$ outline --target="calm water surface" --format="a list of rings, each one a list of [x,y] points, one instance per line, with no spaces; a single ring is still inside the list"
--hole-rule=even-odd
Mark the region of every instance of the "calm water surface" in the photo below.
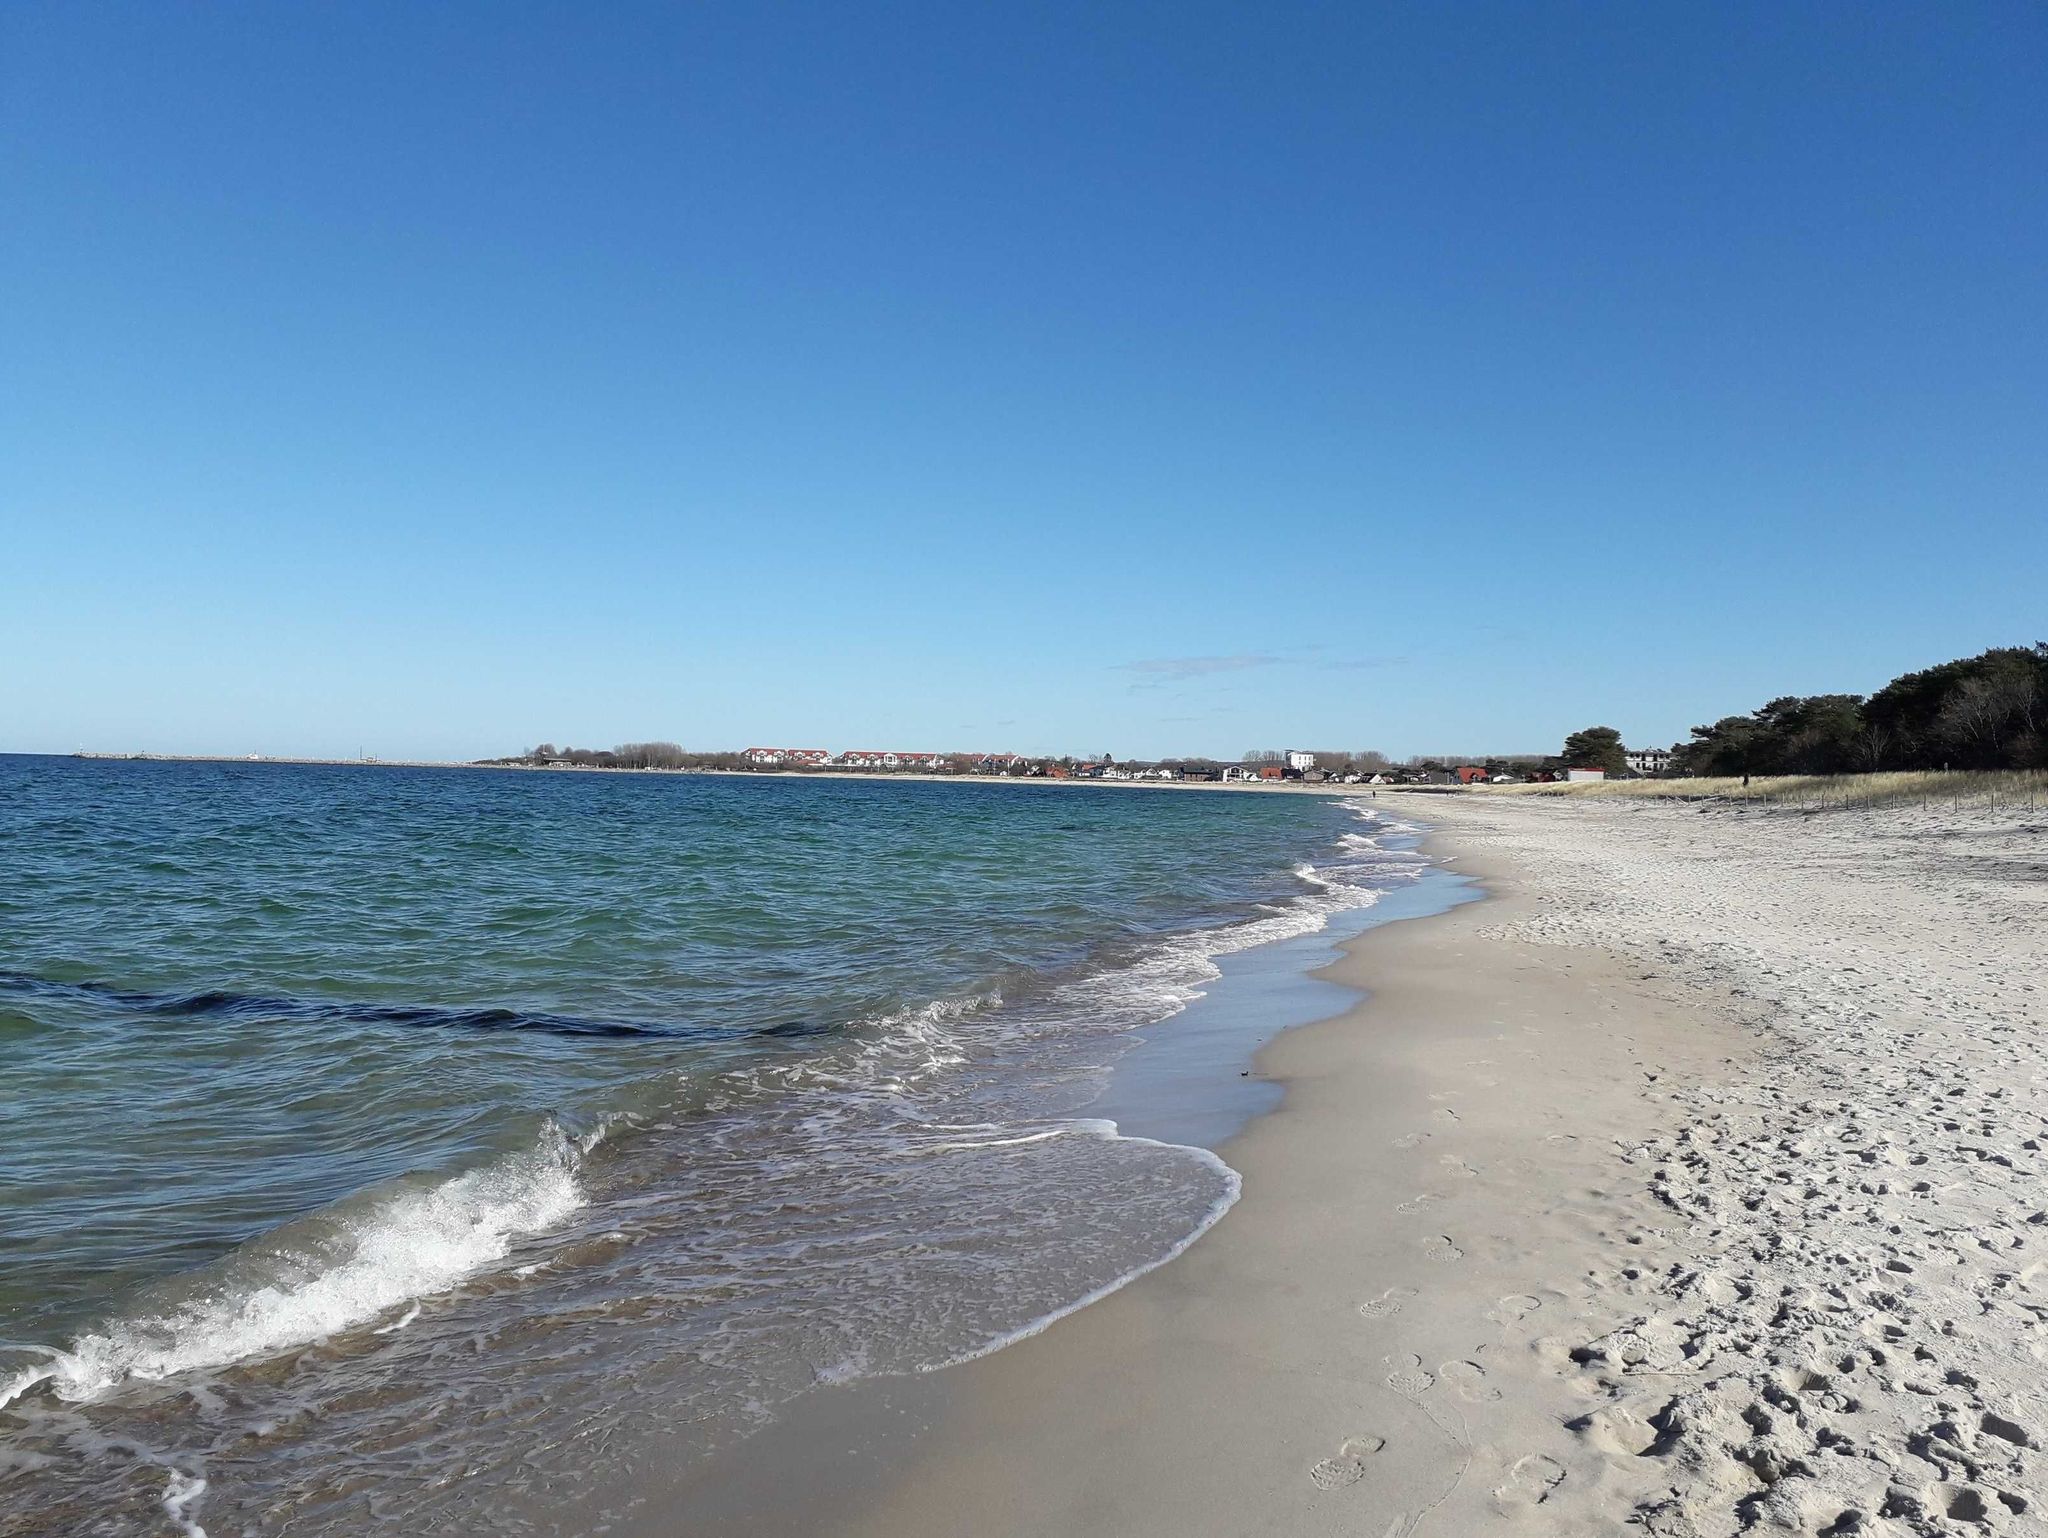
[[[0,759],[0,1533],[548,1532],[547,1509],[630,1480],[631,1426],[662,1425],[678,1457],[742,1436],[819,1382],[927,1368],[986,1350],[1184,1246],[1235,1197],[1235,1175],[1208,1151],[1132,1138],[1086,1113],[1131,1030],[1169,1018],[1216,976],[1214,957],[1310,930],[1417,875],[1421,863],[1368,807],[1317,798],[1092,788]]]

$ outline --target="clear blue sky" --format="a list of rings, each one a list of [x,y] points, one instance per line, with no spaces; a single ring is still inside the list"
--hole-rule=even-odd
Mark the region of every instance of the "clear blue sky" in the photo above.
[[[1552,750],[1566,729],[1603,721],[1646,743],[1782,692],[1870,689],[1902,669],[2048,633],[2048,12],[2036,5],[1640,5],[11,5],[0,36],[0,746],[477,756],[553,740],[1236,754],[1261,745]]]

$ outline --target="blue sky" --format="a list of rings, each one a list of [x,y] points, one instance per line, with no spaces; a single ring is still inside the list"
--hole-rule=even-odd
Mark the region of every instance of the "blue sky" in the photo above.
[[[479,756],[552,740],[1234,754],[1265,745],[1540,751],[1594,721],[1653,743],[1777,693],[1872,688],[1903,669],[2048,632],[2048,14],[2036,6],[364,5],[14,5],[0,29],[0,748]]]

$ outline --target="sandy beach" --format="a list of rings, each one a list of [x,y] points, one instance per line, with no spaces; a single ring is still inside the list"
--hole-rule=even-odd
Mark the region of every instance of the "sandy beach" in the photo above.
[[[236,7],[27,3],[4,29],[12,406],[0,665],[0,1538],[2048,1538],[2048,436],[2048,5],[609,5]]]
[[[1366,933],[1330,975],[1372,995],[1345,1016],[1286,1033],[1258,1061],[1286,1098],[1224,1149],[1245,1180],[1238,1208],[1181,1259],[1032,1339],[962,1369],[829,1395],[694,1488],[646,1507],[647,1531],[824,1532],[847,1535],[1474,1533],[1938,1533],[2040,1530],[2048,1262],[2042,1194],[2042,943],[2048,848],[2042,829],[1976,811],[1797,812],[1473,796],[1417,802],[1439,859],[1483,879],[1489,900]]]

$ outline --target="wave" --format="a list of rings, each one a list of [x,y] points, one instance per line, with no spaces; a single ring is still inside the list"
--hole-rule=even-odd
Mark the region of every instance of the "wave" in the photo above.
[[[615,1020],[495,1007],[452,1007],[428,1005],[388,1005],[209,990],[186,993],[133,990],[109,984],[65,982],[16,971],[0,971],[0,991],[71,1001],[168,1018],[289,1020],[294,1022],[378,1024],[420,1028],[486,1031],[532,1031],[573,1037],[637,1037],[692,1042],[718,1042],[759,1038],[783,1040],[833,1034],[835,1027],[821,1022],[792,1021],[757,1027],[729,1027]]]
[[[1373,832],[1343,832],[1321,865],[1302,861],[1290,870],[1304,889],[1257,905],[1254,917],[1151,937],[1140,950],[1092,960],[1066,975],[1013,977],[1000,989],[935,1001],[853,1023],[842,1031],[850,1053],[807,1057],[735,1071],[727,1083],[784,1092],[829,1090],[855,1094],[903,1095],[933,1076],[975,1060],[981,1052],[1056,1033],[1063,1038],[1079,1024],[1093,1033],[1113,1034],[1159,1025],[1197,1001],[1222,974],[1219,959],[1244,950],[1319,932],[1340,912],[1368,908],[1379,901],[1387,885],[1419,874],[1429,863],[1425,857],[1378,842],[1387,833],[1407,833],[1370,809],[1348,807]]]
[[[1375,829],[1372,833],[1345,832],[1337,841],[1341,856],[1326,869],[1303,861],[1292,873],[1312,891],[1277,903],[1261,918],[1177,936],[1134,965],[1086,981],[1099,1003],[1105,986],[1126,992],[1134,1014],[1127,1024],[1151,1024],[1169,1018],[1202,995],[1202,986],[1223,976],[1216,958],[1251,948],[1322,931],[1337,913],[1373,906],[1382,890],[1361,884],[1362,877],[1418,873],[1429,864],[1425,856],[1379,842],[1386,836],[1405,837],[1423,830],[1355,805],[1348,809]],[[1027,1146],[1063,1136],[1082,1135],[1170,1150],[1208,1168],[1221,1179],[1221,1190],[1180,1239],[1153,1257],[1061,1305],[969,1349],[919,1368],[928,1373],[983,1358],[1034,1336],[1179,1257],[1224,1217],[1242,1195],[1242,1175],[1210,1149],[1123,1134],[1114,1121],[1078,1117],[1055,1127],[932,1145],[925,1153]],[[995,1127],[973,1129],[994,1135]]]
[[[1395,871],[1419,871],[1426,861],[1383,846],[1373,835],[1347,832],[1338,838],[1338,855],[1322,864],[1299,862],[1291,873],[1311,890],[1264,905],[1261,916],[1218,927],[1187,932],[1164,941],[1155,953],[1124,970],[1132,980],[1163,980],[1162,975],[1179,969],[1183,975],[1182,987],[1165,990],[1176,1000],[1172,1013],[1201,994],[1195,983],[1211,981],[1221,975],[1213,959],[1265,944],[1322,931],[1336,913],[1370,907],[1381,899],[1382,888],[1362,884],[1367,877],[1383,878]],[[1353,811],[1363,819],[1378,822],[1372,813]]]
[[[551,1121],[534,1147],[429,1186],[371,1193],[275,1232],[268,1240],[234,1254],[221,1268],[183,1280],[184,1301],[153,1311],[146,1307],[81,1338],[0,1384],[0,1408],[38,1387],[64,1401],[92,1401],[124,1381],[151,1381],[277,1353],[366,1324],[389,1310],[454,1286],[502,1259],[518,1239],[557,1226],[584,1202],[578,1169],[591,1140],[573,1141]]]
[[[170,1520],[186,1538],[208,1538],[205,1531],[190,1514],[208,1489],[208,1480],[171,1467],[165,1491],[159,1503]]]
[[[44,1358],[0,1381],[0,1408],[35,1390],[68,1402],[91,1401],[129,1380],[148,1382],[268,1356],[395,1316],[375,1333],[400,1332],[418,1318],[421,1298],[447,1291],[500,1263],[519,1240],[557,1228],[587,1200],[581,1179],[585,1157],[614,1127],[641,1124],[642,1116],[614,1111],[579,1141],[550,1119],[533,1147],[431,1184],[421,1175],[386,1184],[274,1231],[202,1271],[177,1278],[67,1348],[37,1348]],[[1411,858],[1366,834],[1344,833],[1326,864],[1294,867],[1302,892],[1264,904],[1254,918],[1165,937],[1118,965],[1061,981],[1032,999],[1007,1000],[996,990],[934,1001],[849,1025],[663,1028],[512,1011],[349,1005],[224,993],[163,995],[0,972],[0,986],[171,1014],[294,1014],[303,1018],[552,1030],[575,1035],[655,1035],[716,1040],[800,1034],[840,1038],[847,1052],[757,1064],[698,1080],[686,1073],[663,1079],[668,1113],[813,1090],[817,1115],[828,1120],[838,1091],[902,1097],[928,1077],[974,1060],[976,1022],[999,1021],[1002,1032],[1057,1031],[1080,1019],[1111,1032],[1156,1024],[1181,1011],[1221,974],[1220,956],[1322,930],[1337,912],[1371,906],[1382,893],[1365,882],[1411,867]],[[1179,1255],[1226,1213],[1239,1194],[1239,1175],[1209,1150],[1123,1135],[1112,1122],[1075,1117],[1050,1130],[980,1127],[985,1137],[927,1145],[935,1153],[1014,1146],[1079,1135],[1169,1149],[1213,1170],[1223,1189],[1177,1243],[1113,1280],[948,1362],[971,1360],[1028,1337]],[[1409,831],[1359,810],[1381,835]]]
[[[1043,1332],[1054,1324],[1110,1296],[1141,1277],[1177,1259],[1233,1207],[1242,1193],[1242,1175],[1210,1150],[1189,1145],[1173,1144],[1121,1133],[1113,1121],[1082,1119],[1068,1124],[1056,1134],[1092,1135],[1104,1140],[1140,1144],[1186,1154],[1196,1162],[1205,1164],[1222,1178],[1223,1189],[1198,1218],[1185,1236],[1156,1256],[1059,1307],[992,1338],[971,1349],[918,1369],[927,1373],[978,1360]]]

